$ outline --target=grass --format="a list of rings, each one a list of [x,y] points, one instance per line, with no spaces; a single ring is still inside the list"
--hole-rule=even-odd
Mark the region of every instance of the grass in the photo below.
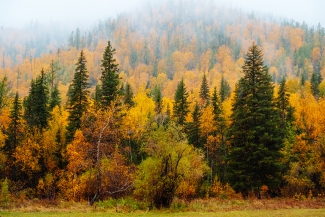
[[[103,217],[109,216],[116,217],[120,216],[127,217],[158,216],[175,217],[198,217],[202,216],[211,217],[215,216],[222,217],[234,217],[238,216],[243,217],[251,217],[284,216],[288,217],[293,216],[325,216],[325,209],[281,209],[279,210],[252,210],[230,211],[226,212],[222,211],[212,212],[166,212],[162,211],[158,212],[157,211],[145,213],[145,212],[124,213],[104,212],[91,212],[87,213],[79,212],[20,212],[0,211],[0,216],[3,217],[9,216],[8,217],[18,216],[27,217],[70,217],[74,216],[83,217]]]
[[[16,206],[12,206],[6,209],[0,209],[0,217],[10,217],[15,216],[32,217],[67,217],[78,216],[85,217],[124,216],[128,217],[145,216],[165,216],[169,217],[175,216],[182,217],[219,216],[224,217],[237,216],[246,217],[250,216],[254,217],[265,216],[325,216],[325,199],[307,199],[303,200],[285,199],[243,200],[209,198],[211,199],[198,199],[188,202],[182,200],[176,199],[173,203],[171,208],[159,210],[155,209],[149,211],[148,207],[129,198],[120,200],[109,200],[97,203],[95,206],[91,207],[86,203],[78,203],[58,201],[54,202],[39,200],[35,200],[25,201]],[[116,213],[116,203],[118,208]]]

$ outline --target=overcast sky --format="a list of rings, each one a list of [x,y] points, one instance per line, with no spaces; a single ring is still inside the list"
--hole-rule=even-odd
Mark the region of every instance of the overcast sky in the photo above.
[[[43,23],[47,23],[50,21],[55,21],[64,22],[65,24],[70,23],[75,26],[89,25],[94,23],[100,19],[102,20],[110,17],[114,17],[121,12],[139,9],[148,1],[153,2],[157,0],[0,0],[0,26],[8,27],[10,26],[17,27],[21,27],[27,24],[31,20],[37,20]],[[300,22],[305,21],[309,25],[316,25],[320,22],[325,27],[325,1],[321,0],[213,0],[213,1],[238,8],[243,8],[244,11],[258,11],[271,13],[275,16],[285,17],[289,19],[293,19]]]

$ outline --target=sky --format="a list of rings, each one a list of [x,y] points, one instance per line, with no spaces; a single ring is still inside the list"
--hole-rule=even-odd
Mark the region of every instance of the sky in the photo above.
[[[22,27],[26,25],[32,20],[42,23],[57,22],[74,25],[74,27],[95,24],[99,19],[103,20],[109,17],[114,17],[118,14],[125,11],[130,11],[142,8],[145,2],[149,1],[153,2],[158,0],[0,0],[0,26],[9,27]],[[325,14],[323,11],[325,8],[325,1],[321,0],[211,0],[223,4],[237,8],[241,8],[245,11],[259,11],[273,14],[275,16],[284,17],[301,22],[305,21],[309,25],[316,25],[320,22],[322,26],[325,26]]]

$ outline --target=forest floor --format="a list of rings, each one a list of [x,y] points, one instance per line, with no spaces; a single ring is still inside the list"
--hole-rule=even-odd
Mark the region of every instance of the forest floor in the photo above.
[[[19,205],[0,209],[0,217],[22,216],[27,217],[43,217],[47,216],[52,217],[69,217],[76,216],[85,217],[124,216],[128,217],[157,216],[175,216],[182,217],[219,216],[223,217],[238,216],[245,217],[251,216],[255,217],[274,216],[325,216],[325,199],[307,199],[303,200],[285,199],[241,200],[221,199],[199,199],[189,202],[175,200],[171,208],[158,210],[157,209],[149,210],[143,207],[135,206],[129,200],[124,204],[120,202],[114,207],[104,203],[100,203],[91,207],[86,203],[56,202],[43,201],[36,200],[24,202]]]

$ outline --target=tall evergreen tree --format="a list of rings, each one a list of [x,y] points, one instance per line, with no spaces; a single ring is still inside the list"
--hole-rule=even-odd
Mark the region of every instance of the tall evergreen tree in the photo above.
[[[113,56],[115,53],[115,49],[112,48],[110,41],[108,41],[108,44],[104,52],[101,66],[102,74],[101,78],[102,84],[101,91],[102,89],[102,101],[101,103],[103,107],[105,107],[109,106],[111,102],[115,99],[118,94],[120,82],[118,72],[119,72],[118,65],[115,60]]]
[[[88,81],[89,75],[86,66],[86,59],[84,55],[83,51],[81,51],[80,56],[77,63],[76,62],[76,67],[75,71],[74,78],[70,86],[70,90],[68,102],[68,108],[69,112],[68,121],[69,123],[67,127],[67,142],[71,142],[77,129],[81,128],[81,119],[88,105],[89,89],[88,91],[89,85]]]
[[[315,72],[312,74],[311,81],[311,88],[313,95],[317,98],[319,95],[319,86],[323,79],[320,73],[319,72]]]
[[[160,114],[162,111],[163,105],[162,98],[162,94],[160,89],[157,84],[154,88],[153,95],[153,99],[155,103],[155,110],[157,114]]]
[[[228,156],[229,164],[228,179],[230,184],[236,192],[241,192],[244,197],[248,197],[248,192],[252,190],[255,192],[257,198],[260,198],[260,192],[261,186],[266,185],[271,188],[277,186],[280,182],[280,174],[282,167],[280,150],[283,144],[279,127],[281,123],[279,113],[273,99],[273,94],[274,88],[271,83],[271,79],[266,66],[263,66],[263,55],[260,48],[254,43],[248,50],[243,69],[244,77],[240,79],[236,86],[234,102],[232,108],[231,123],[229,131],[229,137],[231,150]]]
[[[200,108],[198,103],[196,103],[194,109],[192,113],[192,117],[193,121],[187,124],[187,128],[186,131],[188,138],[188,143],[194,145],[194,147],[199,148],[203,148],[202,145],[201,138],[200,121],[201,113]]]
[[[25,132],[24,131],[22,127],[21,118],[22,120],[22,106],[21,102],[19,99],[18,91],[16,93],[10,113],[10,121],[9,126],[7,132],[7,137],[4,148],[5,152],[8,157],[6,165],[11,168],[7,170],[11,180],[15,180],[16,176],[16,172],[15,170],[13,154],[16,148],[20,142],[23,138]]]
[[[183,126],[184,126],[186,117],[189,111],[188,93],[185,86],[183,78],[179,83],[175,94],[174,99],[173,115],[176,120],[177,123]]]
[[[208,104],[210,96],[208,95],[210,94],[209,91],[209,87],[208,83],[205,72],[204,75],[202,79],[202,82],[200,88],[200,97],[202,100],[204,104]]]
[[[55,106],[59,106],[60,108],[61,103],[61,99],[59,90],[57,85],[56,84],[51,92],[51,95],[50,100],[49,107],[50,111],[51,109],[52,111]]]
[[[221,80],[220,87],[220,98],[221,102],[224,102],[230,95],[230,88],[229,84],[226,79],[224,79],[223,75]]]
[[[128,83],[126,83],[125,90],[124,98],[124,102],[129,108],[133,106],[134,104],[133,97],[133,93],[131,85]]]
[[[25,115],[24,115],[27,122],[30,127],[36,127],[39,129],[45,128],[46,127],[48,123],[48,119],[50,115],[48,105],[49,99],[48,94],[48,90],[47,85],[45,81],[45,74],[43,69],[42,68],[41,74],[36,80],[31,82],[31,85],[28,97],[24,99],[26,100],[24,101],[25,111]]]
[[[95,105],[95,109],[98,110],[101,108],[101,103],[102,95],[101,86],[97,84],[95,88],[94,99]]]

